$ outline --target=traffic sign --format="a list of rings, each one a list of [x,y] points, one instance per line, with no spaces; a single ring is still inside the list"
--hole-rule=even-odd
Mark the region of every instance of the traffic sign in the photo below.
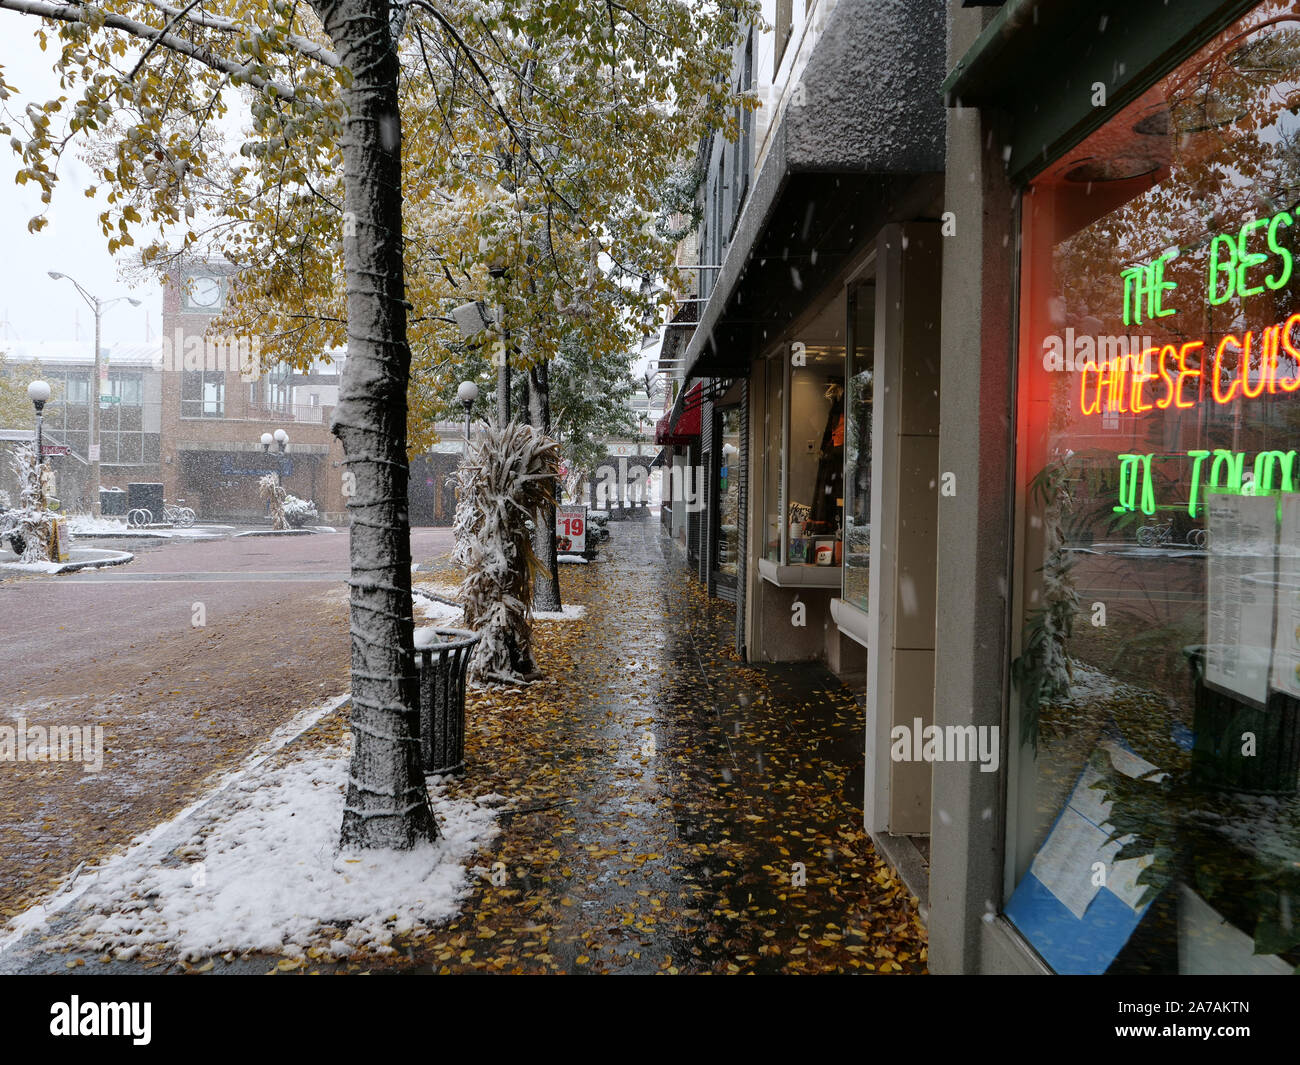
[[[101,394],[99,398],[100,406],[121,403],[121,397],[116,395]]]

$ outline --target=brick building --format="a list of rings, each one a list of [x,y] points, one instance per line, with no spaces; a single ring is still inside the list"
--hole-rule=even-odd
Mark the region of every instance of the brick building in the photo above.
[[[342,447],[329,430],[343,360],[319,362],[305,374],[283,367],[258,368],[258,338],[208,335],[209,322],[223,309],[235,268],[222,264],[201,264],[172,279],[164,289],[161,389],[161,479],[168,499],[183,498],[203,520],[261,520],[267,510],[258,493],[258,482],[265,473],[278,472],[288,493],[315,501],[322,522],[343,523],[346,519],[342,483]],[[286,454],[262,451],[260,436],[281,428],[290,436]]]

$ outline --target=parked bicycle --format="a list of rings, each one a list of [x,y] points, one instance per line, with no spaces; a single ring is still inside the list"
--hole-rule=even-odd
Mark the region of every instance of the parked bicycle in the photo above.
[[[1174,545],[1173,532],[1173,522],[1142,526],[1138,529],[1137,538],[1140,546],[1147,547]],[[1208,542],[1208,534],[1206,530],[1198,528],[1188,531],[1185,542],[1188,546],[1205,549]]]
[[[164,503],[164,520],[182,528],[192,527],[196,517],[195,513],[191,508],[185,507],[183,499],[178,499],[175,504]]]
[[[178,499],[175,504],[164,502],[163,521],[181,528],[192,527],[196,519],[195,513],[191,508],[185,507],[183,499]],[[127,512],[126,518],[128,526],[137,527],[144,527],[154,523],[154,514],[150,508],[135,508]]]

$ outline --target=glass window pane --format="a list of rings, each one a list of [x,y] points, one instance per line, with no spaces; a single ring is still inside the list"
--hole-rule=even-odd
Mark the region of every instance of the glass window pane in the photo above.
[[[1300,398],[1300,280],[1294,274],[1300,195],[1300,2],[1260,4],[1033,182],[1024,200],[1017,442],[1019,498],[1012,758],[1017,762],[1008,818],[1013,880],[1006,912],[1058,972],[1291,972],[1300,962],[1300,923],[1290,915],[1300,884]]]
[[[845,365],[843,301],[836,331],[840,343],[805,343],[799,361],[791,367],[790,387],[789,478],[790,489],[786,517],[789,527],[786,565],[815,565],[821,551],[822,565],[834,565],[834,541],[841,534],[844,490],[844,442],[845,430],[844,379]]]
[[[844,572],[843,599],[865,611],[868,607],[870,549],[872,382],[874,359],[874,328],[875,288],[870,284],[857,286],[851,293],[849,312],[853,328],[853,351],[846,391]]]
[[[736,406],[720,408],[718,423],[719,430],[715,435],[715,445],[718,449],[718,529],[715,566],[720,573],[735,576],[738,570],[738,554],[740,478],[744,475],[739,467],[740,424],[740,408]]]
[[[781,562],[782,488],[781,480],[782,430],[784,415],[784,397],[783,378],[786,354],[780,352],[765,362],[767,379],[763,434],[766,445],[764,451],[765,481],[765,526],[766,534],[765,557],[774,562]]]

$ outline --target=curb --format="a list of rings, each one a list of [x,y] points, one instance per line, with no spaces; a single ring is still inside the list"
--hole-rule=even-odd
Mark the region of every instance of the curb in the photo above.
[[[101,559],[90,559],[59,564],[59,568],[54,570],[31,570],[19,567],[22,563],[0,563],[0,570],[18,574],[40,576],[56,576],[88,569],[95,569],[127,564],[134,560],[135,556],[128,552],[115,552],[112,557]]]
[[[306,535],[316,535],[316,528],[302,528],[300,529],[272,530],[251,530],[233,534],[231,538],[289,536]]]

